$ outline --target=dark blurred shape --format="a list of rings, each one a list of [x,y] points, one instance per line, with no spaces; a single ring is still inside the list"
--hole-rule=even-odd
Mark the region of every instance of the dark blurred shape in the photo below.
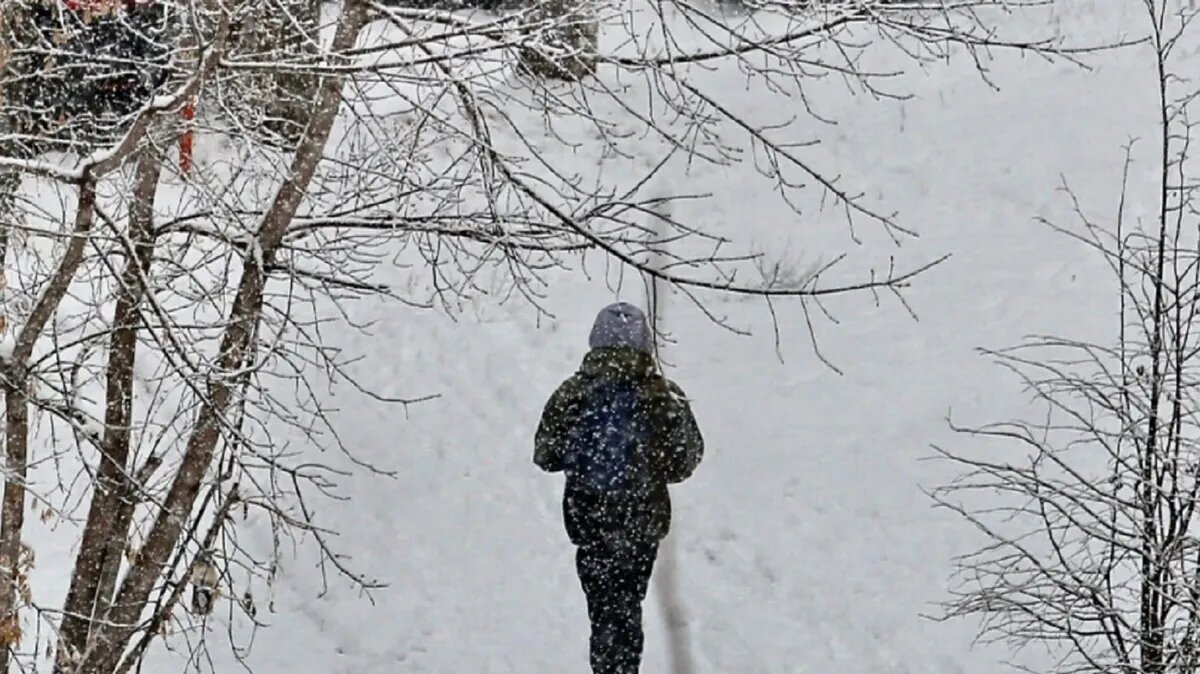
[[[269,3],[243,3],[234,11],[226,58],[233,62],[271,64],[275,67],[246,69],[230,68],[218,72],[204,95],[204,104],[228,122],[227,133],[292,151],[314,113],[314,102],[318,99],[320,78],[311,68],[322,60],[320,42],[321,0],[275,0]]]
[[[174,30],[169,3],[141,0],[66,0],[60,1],[26,0],[17,2],[9,18],[9,34],[3,39],[13,47],[4,80],[3,105],[10,129],[18,134],[33,154],[54,149],[82,149],[115,139],[132,119],[133,114],[151,100],[168,77]]]

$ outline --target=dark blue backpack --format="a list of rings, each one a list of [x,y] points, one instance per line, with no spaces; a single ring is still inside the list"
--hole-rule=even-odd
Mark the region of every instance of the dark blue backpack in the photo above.
[[[598,378],[592,382],[581,406],[576,422],[567,435],[567,445],[564,452],[565,468],[569,483],[590,492],[617,496],[644,494],[648,487],[648,473],[646,457],[651,436],[650,423],[646,411],[640,402],[639,387],[634,381],[616,382]]]

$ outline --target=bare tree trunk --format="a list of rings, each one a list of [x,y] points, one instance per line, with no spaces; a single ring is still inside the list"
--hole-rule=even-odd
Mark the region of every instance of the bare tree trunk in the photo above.
[[[137,344],[138,311],[146,293],[145,281],[153,259],[156,240],[156,230],[153,217],[163,157],[149,148],[140,159],[130,218],[130,257],[121,279],[124,303],[118,302],[114,315],[114,333],[110,350],[109,379],[103,447],[110,458],[109,468],[120,471],[120,491],[111,492],[112,523],[103,560],[93,616],[103,615],[114,595],[117,575],[129,538],[129,529],[134,507],[139,500],[138,490],[150,475],[140,473],[135,480],[132,476],[133,467],[129,462],[131,447],[132,395]],[[157,464],[152,457],[142,469],[151,468]]]
[[[128,520],[121,522],[128,501],[137,497],[129,466],[134,364],[136,356],[138,311],[145,293],[143,281],[152,261],[155,235],[153,209],[162,163],[160,154],[148,148],[139,160],[131,210],[126,264],[119,278],[108,360],[104,435],[101,444],[101,459],[94,482],[94,490],[65,605],[55,668],[61,671],[83,652],[93,619],[103,613],[112,597],[117,572],[128,537]]]
[[[16,597],[19,583],[19,565],[21,536],[24,520],[25,483],[27,460],[28,410],[24,378],[14,367],[5,372],[5,464],[6,476],[2,505],[0,531],[0,672],[7,672],[10,650],[20,645],[22,633]]]
[[[135,630],[152,592],[181,537],[220,438],[223,419],[238,395],[237,383],[221,376],[241,369],[252,355],[252,347],[261,313],[267,271],[319,164],[340,106],[344,77],[330,75],[322,84],[315,114],[302,137],[287,180],[280,189],[244,259],[242,277],[220,348],[214,374],[185,450],[180,467],[162,503],[161,508],[105,619],[96,626],[96,638],[88,647],[77,670],[83,674],[106,674],[113,670]],[[339,56],[355,45],[368,14],[362,0],[346,0],[330,52]]]
[[[25,495],[28,455],[28,378],[27,363],[46,324],[56,311],[83,260],[85,245],[89,237],[94,219],[95,192],[93,179],[86,179],[81,186],[74,230],[62,260],[17,337],[13,353],[3,369],[6,410],[5,419],[5,457],[6,473],[0,528],[0,624],[6,629],[5,638],[19,640],[20,634],[17,595],[22,530],[24,521]],[[7,672],[10,649],[18,641],[8,641],[0,651],[0,672]]]
[[[670,668],[671,674],[690,674],[694,670],[691,655],[691,646],[686,615],[679,591],[678,576],[678,552],[677,547],[678,512],[668,536],[661,543],[654,578],[655,593],[658,600],[667,631]],[[647,305],[659,368],[663,369],[664,333],[664,322],[666,295],[666,285],[659,276],[646,277]],[[650,263],[655,269],[662,271],[663,265],[661,248],[669,237],[665,227],[671,216],[669,205],[666,201],[656,204],[652,211],[656,215],[647,230],[656,241],[649,247],[659,252]]]
[[[655,581],[656,592],[667,630],[670,670],[671,674],[691,674],[694,670],[691,649],[691,641],[686,613],[684,608],[677,575],[678,565],[677,534],[672,531],[663,541],[660,552]]]
[[[10,232],[8,221],[14,216],[13,205],[21,177],[14,171],[3,169],[0,173],[0,293],[6,292],[7,252]],[[21,391],[4,372],[5,418],[6,432],[14,428],[19,432],[27,428],[27,406]],[[9,606],[0,615],[0,672],[8,672],[9,650],[20,642],[21,633],[18,615]],[[7,69],[12,48],[9,17],[10,7],[0,5],[0,108],[5,104],[9,75]],[[11,458],[19,459],[21,467],[25,465],[24,449],[26,444],[25,438],[6,435],[5,446],[6,468]],[[10,521],[9,491],[6,483],[0,526],[0,540],[11,538],[4,530],[16,526],[18,533],[24,522]],[[16,571],[14,566],[0,571],[0,580],[6,588],[12,585]],[[0,133],[11,132],[11,125],[6,114],[0,116]],[[6,334],[8,328],[6,312],[0,312],[0,335]],[[0,151],[7,154],[9,147],[0,147]],[[18,507],[18,517],[23,516],[23,508]],[[15,556],[2,557],[2,559],[15,560]],[[17,494],[13,493],[12,497],[16,501]],[[16,451],[22,454],[14,457]]]

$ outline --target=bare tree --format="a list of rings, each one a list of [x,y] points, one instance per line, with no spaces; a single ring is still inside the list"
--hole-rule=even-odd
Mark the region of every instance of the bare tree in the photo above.
[[[587,57],[572,84],[548,83],[517,67],[531,49],[551,60],[575,57],[549,38],[571,27],[532,9],[485,15],[399,8],[365,0],[330,6],[315,32],[308,2],[273,2],[275,27],[293,25],[297,49],[247,48],[260,3],[177,0],[135,16],[105,0],[81,10],[42,0],[4,0],[2,116],[0,168],[11,176],[1,240],[6,281],[1,372],[5,406],[5,489],[0,515],[0,666],[37,667],[36,655],[52,648],[61,674],[110,674],[135,669],[157,638],[177,638],[202,659],[206,617],[219,606],[253,625],[258,591],[274,582],[287,539],[315,547],[326,571],[368,590],[378,586],[329,545],[328,524],[313,515],[312,499],[345,498],[336,485],[347,471],[384,472],[341,444],[329,411],[313,388],[322,379],[341,378],[381,401],[406,405],[421,399],[383,397],[352,378],[344,355],[327,346],[327,330],[356,328],[348,307],[361,298],[389,298],[412,309],[454,309],[483,296],[515,296],[539,306],[551,269],[581,269],[588,255],[628,268],[706,311],[716,295],[799,301],[821,316],[823,298],[851,292],[900,293],[936,260],[853,259],[843,255],[797,279],[770,275],[771,261],[714,232],[711,223],[663,216],[649,229],[644,216],[688,192],[645,194],[668,162],[732,165],[742,161],[728,137],[753,150],[760,178],[794,208],[780,227],[832,205],[851,231],[870,222],[898,242],[916,234],[898,218],[806,159],[803,148],[768,124],[745,116],[723,90],[707,90],[688,74],[722,61],[733,62],[763,83],[764,107],[774,98],[819,122],[829,121],[807,108],[807,87],[821,78],[840,79],[855,90],[886,97],[889,75],[859,65],[868,43],[895,44],[919,63],[961,52],[985,69],[989,48],[1010,48],[1069,58],[1073,51],[1045,39],[1002,40],[989,19],[1038,4],[996,0],[771,4],[736,22],[690,2],[597,8],[594,25],[621,38],[621,50]],[[610,161],[631,163],[625,128],[634,125],[668,149],[661,161],[624,182],[584,182],[569,159],[540,152],[535,139],[554,135],[563,121],[582,126]],[[63,607],[44,606],[26,578],[34,559],[23,516],[32,508],[78,535],[68,593]],[[291,104],[311,91],[309,106],[283,112],[287,125],[270,125],[238,103],[268,98],[280,74],[295,83]],[[274,549],[266,558],[244,543],[236,515],[264,517]],[[143,46],[97,57],[90,42],[102,25]],[[190,129],[204,142],[192,170],[182,172],[176,143]],[[379,268],[394,263],[417,269],[404,289],[380,283]],[[640,81],[649,100],[631,100],[618,84]],[[300,451],[277,440],[284,436],[304,440]],[[190,614],[181,604],[189,587],[194,590]],[[180,112],[193,106],[197,118],[181,123]]]
[[[1017,375],[1044,408],[1044,416],[956,430],[987,441],[988,454],[938,448],[941,455],[967,469],[960,479],[932,492],[938,503],[962,515],[987,537],[985,546],[960,558],[952,596],[942,617],[979,616],[984,639],[1045,646],[1053,657],[1046,669],[1054,672],[1188,673],[1200,670],[1200,548],[1195,511],[1200,493],[1200,426],[1196,415],[1197,335],[1193,330],[1200,307],[1200,212],[1191,146],[1197,88],[1176,65],[1182,45],[1196,45],[1197,34],[1189,32],[1200,8],[1172,0],[1143,0],[1149,39],[1129,57],[1141,58],[1158,83],[1159,122],[1148,158],[1154,169],[1136,167],[1134,146],[1129,147],[1116,216],[1097,223],[1076,200],[1077,226],[1050,225],[1081,242],[1107,261],[1115,281],[1109,306],[1096,309],[1120,315],[1110,342],[1041,335],[1016,348],[988,353]],[[1158,203],[1157,218],[1144,223],[1127,216],[1127,202]],[[1133,171],[1154,175],[1153,192],[1127,193]]]

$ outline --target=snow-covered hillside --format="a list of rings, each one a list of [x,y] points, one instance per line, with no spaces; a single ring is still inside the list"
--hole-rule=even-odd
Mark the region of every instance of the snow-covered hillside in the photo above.
[[[840,81],[820,82],[805,93],[839,125],[794,124],[795,141],[822,140],[804,155],[921,233],[897,249],[883,231],[863,225],[856,244],[834,213],[809,222],[796,217],[748,162],[728,169],[672,162],[663,181],[672,192],[711,195],[674,205],[675,214],[762,250],[787,251],[797,269],[847,251],[884,269],[891,254],[901,266],[916,266],[949,253],[951,259],[916,280],[906,297],[919,321],[891,297],[857,294],[827,302],[838,323],[815,319],[821,351],[842,373],[823,364],[814,353],[799,303],[774,303],[782,338],[777,349],[770,308],[760,300],[706,296],[714,313],[750,336],[721,328],[679,294],[667,307],[670,375],[688,392],[707,442],[707,456],[693,480],[673,489],[681,580],[699,674],[990,672],[1010,653],[1000,647],[970,648],[975,625],[924,620],[944,594],[952,557],[975,541],[968,526],[932,506],[921,490],[948,478],[947,467],[927,461],[930,443],[957,444],[945,417],[980,422],[1009,417],[1027,402],[1014,380],[972,350],[1012,344],[1026,333],[1055,331],[1074,336],[1103,336],[1116,325],[1104,261],[1034,219],[1070,222],[1072,204],[1059,189],[1065,179],[1098,219],[1115,209],[1125,143],[1154,129],[1153,63],[1122,52],[1086,56],[1090,70],[1009,52],[996,53],[985,82],[967,59],[919,70],[883,45],[867,54],[873,65],[907,69],[890,87],[913,96],[900,102],[850,94]],[[440,397],[402,411],[333,381],[327,393],[343,443],[394,477],[357,472],[339,482],[349,501],[320,503],[319,519],[339,532],[335,542],[354,568],[389,585],[365,598],[334,576],[326,592],[311,552],[302,548],[282,572],[247,659],[257,672],[565,673],[587,671],[587,619],[559,513],[561,481],[531,465],[532,435],[546,397],[582,358],[594,311],[617,297],[641,302],[642,286],[630,276],[617,292],[617,270],[595,255],[585,270],[550,271],[544,315],[524,301],[480,302],[454,315],[381,302],[355,304],[353,319],[375,321],[367,332],[327,333],[332,345],[362,358],[354,372],[380,394]],[[1138,0],[1063,0],[1053,11],[1005,17],[1007,31],[1044,34],[1048,16],[1075,43],[1097,44],[1137,29]],[[540,153],[571,153],[576,166],[618,184],[661,158],[661,145],[631,137],[625,147],[634,157],[603,156],[548,134],[532,140]],[[785,120],[789,111],[756,104],[756,87],[730,63],[690,75],[707,90],[738,91],[736,105],[760,122]],[[665,638],[657,606],[648,601],[645,672],[666,672]],[[1153,192],[1139,205],[1135,168],[1132,212],[1152,213]],[[217,671],[235,671],[224,648],[213,646]],[[404,285],[412,272],[395,268],[381,279]],[[198,161],[213,161],[218,147],[201,142]],[[214,615],[211,639],[224,640],[222,619]],[[637,101],[640,85],[613,81]],[[604,47],[619,50],[618,37],[604,34]],[[747,146],[731,127],[728,141]]]

